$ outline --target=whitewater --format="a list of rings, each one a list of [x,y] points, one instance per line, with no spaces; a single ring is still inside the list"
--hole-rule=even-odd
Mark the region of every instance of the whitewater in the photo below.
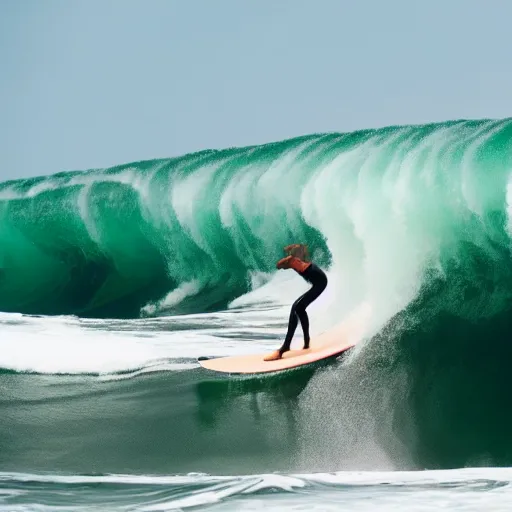
[[[403,509],[433,510],[448,502],[453,510],[505,509],[510,495],[512,451],[510,428],[512,293],[511,241],[512,231],[512,119],[455,121],[417,126],[399,126],[348,133],[317,134],[258,146],[204,151],[175,158],[129,163],[110,168],[68,172],[0,184],[0,418],[0,510],[183,510],[196,507],[214,510],[252,510],[262,507],[276,510]],[[274,268],[286,244],[307,243],[314,259],[330,278],[326,292],[308,308],[312,335],[355,322],[363,335],[352,353],[330,366],[263,378],[226,378],[200,369],[196,358],[270,351],[282,344],[291,302],[308,287],[296,274]]]

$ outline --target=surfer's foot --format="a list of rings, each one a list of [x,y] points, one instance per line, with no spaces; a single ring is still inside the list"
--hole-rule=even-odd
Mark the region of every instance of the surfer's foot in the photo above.
[[[281,359],[284,352],[286,352],[286,350],[281,350],[281,349],[273,352],[267,356],[264,357],[264,361],[272,361]]]
[[[264,361],[272,361],[276,360],[281,359],[282,355],[278,349],[267,356],[264,357]]]
[[[308,342],[304,342],[303,349],[304,350],[306,350],[310,348],[309,344],[309,340]]]

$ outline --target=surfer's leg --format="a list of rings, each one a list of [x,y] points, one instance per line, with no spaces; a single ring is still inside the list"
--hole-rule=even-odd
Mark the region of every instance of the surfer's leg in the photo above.
[[[309,328],[309,319],[305,308],[299,307],[296,312],[301,324],[303,332],[304,340],[304,344],[303,348],[308,350],[310,341]]]
[[[300,321],[302,327],[304,339],[304,343],[303,348],[308,349],[310,344],[309,323],[309,318],[307,314],[306,309],[320,294],[324,290],[320,290],[314,286],[304,294],[298,302],[296,306],[296,313]]]
[[[298,324],[299,319],[296,311],[297,303],[301,300],[302,296],[292,305],[290,313],[287,333],[284,341],[280,349],[265,357],[264,360],[269,361],[280,359],[284,353],[290,350],[291,342],[296,329]]]
[[[319,279],[312,279],[314,285],[294,304],[296,313],[301,323],[304,337],[304,349],[309,348],[310,339],[309,328],[309,319],[306,310],[307,307],[322,294],[326,287],[327,281],[321,275]]]
[[[285,352],[290,350],[290,347],[292,339],[298,324],[298,316],[296,310],[296,305],[300,298],[292,305],[290,313],[287,333],[284,342],[279,351],[281,355]]]

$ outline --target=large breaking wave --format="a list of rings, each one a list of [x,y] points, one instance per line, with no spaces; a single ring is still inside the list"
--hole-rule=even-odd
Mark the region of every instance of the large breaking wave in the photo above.
[[[0,311],[89,316],[132,317],[142,314],[220,309],[248,290],[253,272],[271,273],[285,243],[300,241],[309,243],[318,262],[333,270],[340,308],[368,299],[391,314],[408,304],[433,273],[447,276],[447,268],[455,269],[471,283],[474,276],[508,273],[509,229],[507,194],[511,162],[512,120],[496,121],[463,121],[421,126],[394,127],[343,134],[314,135],[261,146],[195,153],[179,158],[135,163],[107,169],[63,173],[50,176],[0,184]],[[473,310],[472,315],[487,314],[500,305],[492,300],[488,308]],[[478,285],[472,292],[480,297],[484,291]]]

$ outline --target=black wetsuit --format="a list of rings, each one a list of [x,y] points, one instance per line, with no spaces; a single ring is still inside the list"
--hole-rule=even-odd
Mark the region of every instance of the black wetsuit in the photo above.
[[[291,309],[288,327],[288,331],[282,346],[278,351],[282,354],[290,349],[291,342],[299,320],[301,324],[304,336],[304,348],[309,348],[310,337],[309,334],[309,321],[306,309],[314,300],[318,298],[325,289],[327,285],[327,276],[320,268],[313,263],[302,273],[293,269],[307,281],[312,284],[312,287],[294,302]]]

